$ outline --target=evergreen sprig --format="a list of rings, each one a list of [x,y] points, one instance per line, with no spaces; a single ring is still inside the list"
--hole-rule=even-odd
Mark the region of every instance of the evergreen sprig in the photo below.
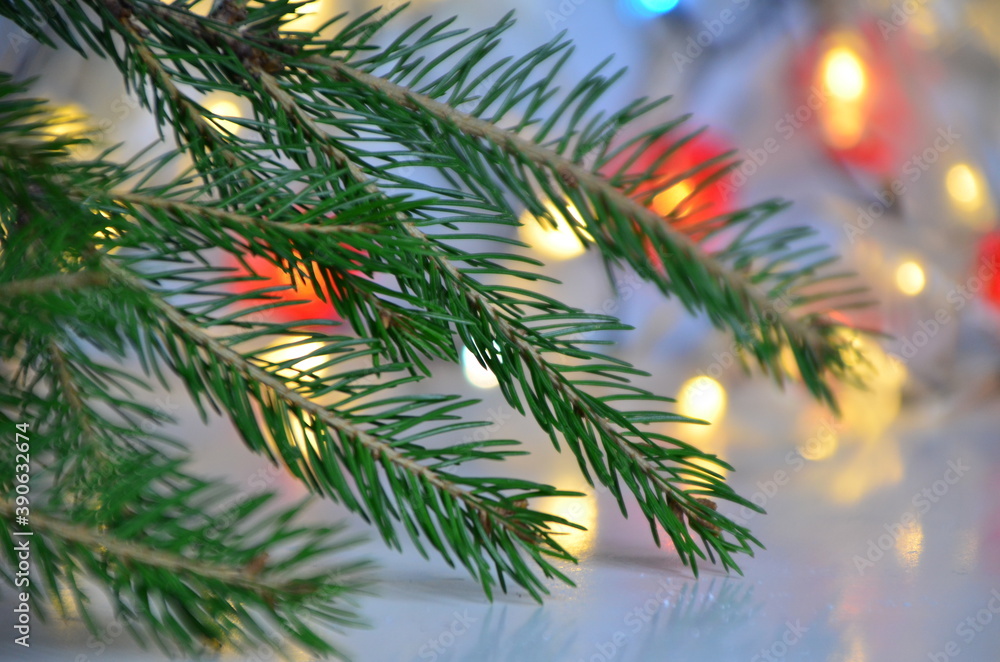
[[[464,476],[454,466],[520,454],[513,440],[450,444],[449,435],[484,424],[461,416],[471,401],[448,395],[398,395],[395,389],[433,374],[434,361],[458,361],[460,342],[495,374],[506,401],[575,455],[586,480],[607,486],[626,513],[626,493],[634,495],[656,538],[659,524],[692,570],[705,557],[739,571],[734,555],[761,543],[715,508],[719,499],[760,510],[734,492],[712,466],[729,469],[725,462],[650,426],[693,421],[667,411],[670,401],[631,383],[643,371],[595,349],[594,333],[625,329],[614,317],[586,313],[532,290],[543,265],[514,251],[522,243],[504,236],[523,208],[554,222],[544,203],[550,200],[610,268],[624,265],[732,333],[764,372],[782,380],[781,352],[791,351],[804,382],[817,397],[833,405],[830,379],[847,374],[849,347],[829,311],[863,303],[803,230],[770,230],[762,224],[784,205],[776,201],[693,224],[690,204],[663,218],[648,208],[652,197],[706,168],[720,166],[702,187],[725,173],[725,158],[667,178],[656,173],[694,133],[683,131],[683,118],[642,131],[633,128],[663,102],[641,100],[607,115],[595,106],[620,75],[597,68],[567,92],[553,82],[573,50],[562,36],[517,59],[491,56],[513,19],[471,35],[424,18],[377,46],[396,10],[331,20],[341,28],[330,38],[281,30],[302,2],[220,0],[207,17],[194,14],[190,2],[80,0],[57,3],[11,0],[0,12],[43,41],[110,58],[162,128],[171,129],[182,153],[115,161],[112,151],[85,162],[67,157],[74,141],[47,135],[44,110],[7,79],[0,81],[0,188],[3,252],[0,256],[0,305],[4,358],[15,372],[3,381],[0,403],[50,430],[45,447],[61,480],[51,482],[51,566],[86,567],[117,596],[119,613],[135,613],[142,591],[124,585],[124,569],[134,568],[126,543],[159,514],[192,504],[207,485],[167,479],[177,468],[164,439],[136,432],[139,421],[167,422],[122,394],[124,385],[145,380],[92,358],[93,348],[117,361],[134,355],[146,377],[178,376],[200,409],[226,413],[249,448],[284,466],[312,490],[338,501],[374,524],[387,543],[399,548],[402,536],[466,567],[488,592],[510,579],[540,600],[548,576],[570,582],[555,563],[574,560],[558,543],[557,528],[577,525],[530,508],[530,499],[574,494],[517,478]],[[334,334],[327,319],[279,325],[257,314],[279,305],[274,286],[233,294],[232,283],[257,280],[220,265],[219,253],[263,258],[334,304],[355,335]],[[274,583],[266,591],[193,571],[191,583],[175,598],[190,611],[193,596],[224,589],[239,609],[264,603],[281,629],[315,651],[325,645],[279,601],[299,599]],[[202,611],[171,622],[150,620],[145,635],[187,647],[195,640],[236,641],[261,634],[249,611],[234,625],[209,626]],[[141,460],[173,493],[87,484],[90,468]],[[234,133],[200,104],[209,91],[238,95],[254,110]],[[268,357],[267,340],[291,336],[288,345],[319,343],[319,365],[305,372]],[[214,568],[246,566],[268,546],[213,551]],[[179,554],[172,526],[140,541],[148,562],[162,547]],[[637,173],[634,156],[665,139],[673,143],[660,160]],[[77,499],[84,489],[115,506],[94,516]],[[101,565],[85,548],[107,534]],[[150,587],[165,579],[154,562],[144,576]],[[328,586],[309,595],[319,601],[341,595]],[[117,418],[109,422],[90,402],[112,407]],[[182,530],[191,550],[202,527]],[[50,588],[77,577],[53,571]],[[192,170],[169,176],[184,154]],[[347,617],[311,602],[317,616]],[[490,247],[477,252],[462,247],[473,241]]]

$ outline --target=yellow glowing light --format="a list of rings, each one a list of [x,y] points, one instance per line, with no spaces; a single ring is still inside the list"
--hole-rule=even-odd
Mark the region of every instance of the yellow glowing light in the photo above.
[[[67,137],[71,138],[82,137],[89,129],[87,121],[87,115],[83,108],[77,104],[66,104],[52,109],[48,125],[43,132],[47,135],[53,137]]]
[[[898,416],[901,408],[901,392],[908,375],[905,365],[898,358],[890,356],[874,341],[867,337],[855,337],[852,346],[854,358],[846,359],[852,355],[851,349],[844,353],[845,363],[851,366],[859,378],[866,386],[862,388],[845,385],[839,396],[845,433],[864,442],[876,444],[884,439],[886,431]]]
[[[557,260],[567,260],[577,257],[585,252],[585,247],[571,225],[550,200],[545,202],[546,209],[556,223],[555,229],[547,219],[538,219],[527,211],[522,215],[519,233],[522,240],[544,255]],[[585,224],[577,209],[569,202],[567,208],[574,220],[575,224],[586,239],[592,240],[591,236],[582,228]]]
[[[806,460],[818,462],[828,459],[834,455],[837,451],[839,443],[838,437],[835,431],[831,428],[818,433],[814,436],[805,441],[798,444],[797,449],[800,455]]]
[[[681,415],[715,423],[721,418],[726,408],[727,398],[725,390],[719,382],[707,376],[699,376],[687,381],[682,385],[678,399],[678,410]]]
[[[216,96],[207,100],[205,106],[209,113],[223,118],[228,117],[237,118],[242,117],[242,112],[238,104],[230,98]],[[219,128],[234,134],[242,130],[240,125],[230,120],[217,118],[209,119]]]
[[[896,275],[896,283],[901,292],[908,296],[915,296],[921,293],[924,289],[926,285],[926,278],[924,270],[917,262],[911,260],[903,263],[897,268]]]
[[[911,522],[902,526],[895,541],[895,551],[898,563],[906,570],[914,570],[918,567],[923,550],[924,530],[920,522]]]
[[[866,89],[867,84],[865,68],[862,60],[854,50],[846,46],[840,45],[829,49],[823,59],[821,67],[823,81],[830,93],[834,98],[846,101],[856,101],[860,100]]]
[[[865,361],[864,352],[866,348],[859,334],[855,331],[846,328],[842,328],[837,330],[834,338],[843,344],[841,351],[841,357],[847,367],[854,368],[858,367]]]
[[[911,31],[918,39],[918,44],[925,49],[935,48],[940,42],[938,26],[936,20],[932,11],[925,7],[921,7],[910,19],[908,25]]]
[[[565,526],[553,525],[554,532],[558,535],[557,541],[569,552],[578,558],[592,548],[595,541],[598,521],[598,508],[596,496],[590,492],[580,497],[550,497],[538,499],[537,506],[531,504],[531,508],[552,514],[584,527],[586,531]]]
[[[821,116],[821,123],[827,142],[836,149],[848,149],[855,146],[860,142],[865,130],[865,115],[864,110],[858,103],[841,101],[831,99],[823,109]]]
[[[495,375],[488,369],[481,365],[475,355],[467,348],[463,348],[461,362],[464,374],[467,380],[475,387],[485,389],[490,389],[498,386],[498,381]]]
[[[829,490],[831,501],[840,505],[854,505],[879,488],[897,484],[902,480],[904,471],[901,451],[898,442],[892,439],[883,438],[861,446],[844,463],[829,483]]]
[[[969,211],[974,211],[980,208],[984,201],[982,181],[980,174],[967,163],[959,163],[950,168],[946,177],[946,186],[949,194],[958,208]]]
[[[688,181],[683,181],[674,185],[658,194],[653,198],[652,205],[653,210],[662,216],[670,214],[676,210],[680,204],[694,192],[694,188]]]
[[[105,244],[103,242],[119,238],[120,234],[116,228],[108,226],[94,234],[94,238],[96,239],[95,246],[99,248]],[[119,249],[113,247],[109,252],[113,254]]]
[[[200,0],[187,8],[192,12],[200,16],[207,16],[210,12],[214,3],[214,0]]]
[[[272,346],[274,349],[263,354],[262,358],[274,364],[283,364],[291,362],[288,366],[276,370],[277,375],[287,380],[300,381],[312,381],[316,380],[315,372],[317,368],[329,360],[329,356],[325,355],[309,356],[323,348],[324,344],[320,342],[314,342],[291,345],[287,345],[292,339],[277,340]]]
[[[296,17],[290,20],[282,26],[281,30],[307,32],[317,30],[329,16],[330,12],[324,11],[327,0],[316,0],[299,6],[295,11]]]

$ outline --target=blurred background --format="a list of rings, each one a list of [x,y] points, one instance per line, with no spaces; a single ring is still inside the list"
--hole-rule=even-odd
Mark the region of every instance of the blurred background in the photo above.
[[[742,562],[746,577],[728,576],[708,566],[696,580],[667,548],[654,547],[644,519],[623,519],[610,497],[585,485],[571,457],[558,455],[537,428],[505,404],[491,376],[471,359],[461,366],[439,365],[437,378],[414,387],[426,391],[471,393],[483,400],[474,413],[494,423],[476,434],[522,440],[534,456],[510,462],[505,471],[588,492],[588,497],[537,505],[589,527],[566,538],[582,563],[571,571],[578,588],[557,587],[543,608],[516,592],[488,603],[464,574],[410,552],[395,555],[374,539],[361,551],[382,561],[381,586],[360,604],[374,628],[340,637],[356,660],[584,660],[817,660],[845,662],[1000,659],[1000,288],[1000,238],[996,197],[1000,175],[1000,4],[990,0],[809,1],[805,0],[417,0],[387,30],[383,43],[429,12],[475,30],[491,24],[512,8],[519,17],[499,53],[519,55],[565,30],[576,43],[576,54],[559,74],[567,88],[610,54],[629,71],[602,103],[610,111],[638,97],[674,96],[648,123],[691,113],[690,127],[710,127],[678,154],[676,168],[733,150],[744,164],[686,202],[723,212],[779,196],[795,203],[772,222],[812,227],[857,271],[879,305],[840,313],[857,326],[890,334],[891,339],[853,338],[870,355],[869,390],[840,386],[841,418],[818,406],[793,382],[781,388],[742,370],[733,341],[626,272],[616,274],[618,293],[612,291],[601,263],[567,233],[544,230],[529,216],[520,232],[550,274],[567,284],[545,290],[586,310],[618,315],[637,330],[617,336],[614,352],[652,373],[644,385],[677,398],[679,412],[714,421],[713,426],[676,428],[672,433],[722,456],[738,469],[729,478],[740,493],[767,509],[767,517],[732,508],[731,517],[749,524],[768,549]],[[33,91],[97,131],[102,144],[146,145],[158,134],[109,64],[42,48],[5,23],[0,34],[0,69],[38,78]],[[304,492],[289,476],[246,452],[224,419],[204,427],[182,393],[163,393],[150,400],[179,419],[176,437],[191,440],[200,471],[230,478],[247,494],[268,487],[295,499]],[[26,659],[111,660],[160,659],[137,649],[112,621],[99,653],[80,624],[46,624]],[[365,11],[379,4],[355,0],[319,0],[303,7],[294,29],[311,30],[336,13]],[[683,181],[653,202],[665,214],[678,205],[692,189]],[[222,97],[203,101],[217,115],[238,117],[247,109]],[[316,521],[346,518],[361,532],[366,527],[329,503],[311,511]],[[274,659],[275,650],[261,650],[256,658],[223,652],[224,659]]]

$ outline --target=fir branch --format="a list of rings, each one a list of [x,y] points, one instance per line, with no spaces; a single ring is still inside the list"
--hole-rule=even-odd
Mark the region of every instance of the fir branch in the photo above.
[[[69,273],[53,274],[36,278],[17,281],[10,281],[0,284],[0,297],[10,298],[15,297],[27,297],[56,292],[106,286],[108,282],[105,274],[85,270]]]
[[[502,586],[505,572],[537,598],[548,591],[520,557],[519,548],[529,555],[546,575],[571,581],[541,556],[574,560],[553,538],[548,524],[576,526],[560,518],[523,509],[510,510],[509,503],[536,496],[576,495],[526,481],[460,478],[412,459],[417,456],[436,457],[441,466],[489,455],[477,450],[476,444],[431,450],[398,440],[388,441],[353,423],[348,417],[308,399],[287,384],[215,338],[122,267],[105,260],[103,267],[116,282],[143,294],[178,334],[256,386],[249,392],[264,391],[254,396],[263,408],[274,407],[277,398],[299,413],[335,432],[341,448],[334,456],[351,467],[364,453],[373,468],[385,470],[399,505],[413,510],[417,523],[432,544],[448,558],[450,548],[490,593],[492,582],[485,560],[476,553],[482,546],[496,565],[497,576]],[[333,456],[316,458],[327,467],[310,467],[307,484],[344,503],[350,509],[373,519],[388,542],[397,540],[389,518],[402,519],[412,539],[419,544],[419,537],[409,518],[385,504],[381,484],[358,480],[356,488],[368,504],[367,508],[357,501],[349,485],[331,478]],[[196,385],[188,378],[186,384],[195,397],[207,387],[215,391],[215,399],[225,402],[249,393],[244,386],[210,380],[204,385]],[[254,440],[257,421],[242,420],[239,413],[247,407],[234,405],[226,408],[251,447],[263,450]],[[475,522],[479,528],[473,535],[442,523],[457,506],[465,523]],[[301,456],[290,440],[279,444],[282,461],[297,475],[304,470],[289,458]],[[500,501],[485,499],[482,494],[498,496],[512,488],[520,491]],[[408,483],[430,487],[428,494],[422,488],[411,495],[403,486]],[[179,374],[201,374],[201,369],[186,370],[174,363]],[[442,524],[435,526],[428,514],[433,513]],[[204,368],[220,375],[217,365]],[[272,435],[281,428],[271,425]],[[189,349],[189,360],[196,360]],[[318,436],[318,427],[311,430]]]
[[[266,567],[255,569],[255,573],[250,573],[245,569],[197,560],[131,541],[117,539],[106,531],[75,524],[47,514],[36,508],[31,511],[31,526],[33,531],[44,536],[51,536],[68,543],[76,543],[93,550],[101,550],[104,554],[126,562],[133,561],[140,564],[183,575],[194,575],[222,584],[248,589],[270,600],[281,594],[306,596],[318,593],[320,586],[307,581],[272,578]],[[0,498],[0,517],[11,520],[15,511],[15,501]]]
[[[683,223],[690,210],[672,212],[666,220],[646,207],[653,195],[692,175],[693,170],[666,180],[655,171],[689,136],[675,141],[656,165],[634,174],[624,165],[602,175],[615,162],[611,136],[659,104],[636,102],[606,117],[591,108],[620,74],[604,77],[598,68],[567,93],[557,92],[552,80],[570,53],[561,37],[515,60],[487,61],[511,18],[471,36],[420,21],[384,48],[370,44],[385,21],[371,13],[348,24],[333,40],[277,32],[293,5],[284,0],[258,5],[222,0],[208,18],[194,16],[185,5],[139,0],[78,0],[47,19],[60,38],[85,53],[74,33],[91,49],[114,60],[162,126],[169,123],[206,184],[112,190],[140,170],[102,165],[88,177],[69,168],[52,175],[46,204],[61,209],[91,205],[129,226],[115,244],[139,249],[130,259],[97,258],[91,265],[127,294],[114,303],[122,318],[103,322],[95,333],[110,347],[115,339],[136,351],[148,372],[164,361],[181,377],[197,404],[226,410],[249,447],[283,463],[305,483],[375,522],[386,541],[397,546],[399,522],[420,548],[424,538],[450,562],[455,555],[490,593],[494,571],[502,588],[508,575],[537,597],[546,590],[535,570],[569,581],[544,558],[572,559],[550,536],[550,525],[568,522],[523,508],[522,499],[565,493],[522,480],[461,478],[444,469],[474,459],[502,459],[515,451],[493,450],[494,442],[427,449],[416,441],[461,429],[452,413],[465,404],[443,396],[371,397],[429,371],[416,354],[457,360],[456,336],[497,376],[505,399],[520,411],[529,410],[557,447],[562,436],[587,478],[609,486],[624,511],[624,487],[634,493],[646,518],[663,526],[686,564],[705,557],[691,533],[699,534],[710,557],[738,570],[731,552],[752,553],[755,537],[715,510],[714,497],[754,508],[703,463],[726,463],[645,425],[688,420],[659,410],[668,401],[630,384],[641,371],[586,347],[585,333],[623,328],[614,318],[587,314],[524,288],[480,282],[480,276],[503,274],[527,280],[544,278],[509,263],[538,264],[506,253],[467,253],[449,242],[489,236],[454,231],[462,223],[515,223],[514,199],[536,215],[548,197],[610,265],[629,264],[643,277],[736,334],[765,371],[780,379],[781,350],[792,350],[806,384],[818,398],[833,402],[828,380],[846,371],[842,342],[822,307],[855,295],[855,290],[818,289],[842,275],[825,273],[829,259],[800,246],[801,230],[757,232],[779,204],[771,203],[691,227]],[[217,294],[224,270],[179,268],[145,276],[130,267],[144,261],[189,262],[214,246],[234,254],[272,252],[268,259],[334,301],[361,338],[317,335],[330,368],[370,357],[374,367],[329,378],[282,379],[278,366],[239,346],[295,327],[268,323],[225,338],[209,330],[238,320],[239,313],[216,317],[217,310],[252,298]],[[252,102],[254,138],[222,132],[180,88],[236,93]],[[621,146],[618,156],[674,133],[681,121],[658,125]],[[396,173],[402,160],[440,173],[448,184],[436,187]],[[358,376],[409,371],[411,378],[360,386]],[[354,269],[395,279],[395,290],[344,274]],[[497,80],[470,112],[461,110],[487,75]],[[291,211],[305,208],[312,219],[330,210],[332,222],[299,223]],[[177,305],[171,295],[210,295],[205,304]],[[336,392],[348,397],[336,407],[320,405],[316,399]],[[791,311],[769,315],[778,297],[791,300]],[[391,187],[421,194],[408,202],[388,194]],[[0,6],[0,12],[33,27],[36,20]],[[725,247],[709,251],[705,239],[727,234]],[[79,241],[78,254],[92,257],[94,241]],[[625,400],[650,404],[650,410],[623,410]],[[517,107],[525,112],[511,127],[500,126]],[[315,443],[298,446],[295,426]],[[655,250],[664,268],[653,267],[646,249]],[[594,167],[583,166],[583,156],[598,151]],[[568,215],[569,204],[581,211],[582,223]],[[8,148],[4,168],[20,157]],[[15,143],[32,132],[16,127]],[[161,282],[182,283],[172,294]],[[339,245],[340,237],[364,256]]]

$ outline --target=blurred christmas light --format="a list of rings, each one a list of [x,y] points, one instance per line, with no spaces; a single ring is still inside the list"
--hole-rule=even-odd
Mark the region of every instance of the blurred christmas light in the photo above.
[[[907,368],[898,358],[888,355],[878,343],[868,337],[858,336],[859,356],[864,356],[863,360],[859,359],[851,366],[865,388],[845,384],[838,395],[845,430],[863,441],[877,443],[883,438],[886,430],[898,416],[901,408],[902,388],[907,378]]]
[[[277,340],[269,346],[270,351],[263,353],[260,357],[273,364],[282,364],[291,362],[289,366],[277,370],[276,374],[286,380],[311,381],[317,379],[312,373],[320,366],[329,360],[327,355],[309,356],[325,346],[320,342],[312,342],[306,343],[296,342],[296,337],[288,337]]]
[[[800,455],[805,459],[809,461],[819,462],[831,458],[836,454],[839,444],[839,439],[835,431],[831,430],[825,430],[822,435],[817,435],[804,442],[799,443],[796,447]]]
[[[879,28],[884,22],[870,16],[851,23],[850,28],[818,31],[815,39],[806,42],[800,57],[794,58],[792,67],[799,92],[797,98],[800,104],[790,122],[806,122],[816,113],[819,136],[836,160],[882,178],[898,178],[900,164],[913,154],[916,137],[915,120],[917,114],[907,81],[913,73],[899,64],[908,60],[908,49],[902,40],[888,40]]]
[[[116,239],[121,236],[117,229],[111,226],[108,226],[103,229],[96,232],[93,236],[96,241],[94,245],[96,249],[104,246],[104,242]],[[119,249],[115,247],[108,250],[108,254],[115,254]],[[101,215],[110,220],[110,216],[106,212],[98,211]]]
[[[831,100],[823,114],[822,124],[825,137],[830,146],[835,149],[849,149],[859,144],[864,134],[865,128],[865,115],[859,104],[847,102],[837,102]]]
[[[946,184],[949,194],[957,205],[963,208],[970,209],[978,208],[982,203],[981,187],[979,177],[970,165],[963,162],[950,167],[946,177]]]
[[[692,195],[695,189],[693,185],[685,180],[657,194],[654,198],[652,204],[652,209],[661,215],[666,216],[678,209],[679,205]]]
[[[967,163],[957,163],[950,168],[946,176],[946,188],[954,204],[960,209],[966,211],[975,211],[982,208],[984,204],[984,188],[980,173]]]
[[[465,377],[470,384],[478,388],[485,389],[490,389],[498,386],[498,381],[495,375],[487,368],[481,365],[473,352],[467,348],[463,348],[461,359],[461,363]]]
[[[689,380],[682,385],[677,401],[678,413],[685,416],[715,423],[721,418],[726,408],[727,398],[725,390],[719,382],[707,376],[699,376]]]
[[[573,523],[586,527],[586,531],[565,526],[553,525],[554,532],[558,534],[559,544],[565,549],[578,558],[590,550],[593,546],[595,541],[598,522],[598,503],[595,495],[584,487],[579,490],[585,493],[582,497],[571,497],[563,496],[542,498],[538,499],[537,509],[555,515]]]
[[[903,263],[897,268],[896,275],[896,282],[897,286],[902,293],[908,296],[916,296],[922,292],[926,285],[926,278],[924,270],[917,262],[911,260]]]
[[[247,254],[241,256],[242,262],[235,256],[229,256],[230,265],[235,269],[235,277],[255,275],[259,278],[234,281],[227,286],[236,293],[243,293],[285,286],[285,289],[267,292],[256,298],[250,298],[239,304],[244,307],[257,306],[272,300],[276,304],[295,301],[290,305],[281,305],[264,312],[258,312],[257,315],[266,315],[285,322],[313,320],[327,320],[331,323],[339,322],[340,318],[333,304],[322,299],[310,280],[304,280],[298,272],[294,281],[291,276],[266,257]]]
[[[87,114],[80,105],[73,103],[52,108],[49,124],[45,129],[44,133],[53,137],[64,137],[73,138],[82,137],[89,129],[87,121]]]
[[[635,11],[641,16],[651,17],[667,13],[675,9],[679,4],[679,0],[632,0],[632,5]]]
[[[521,216],[520,239],[542,254],[556,260],[567,260],[577,257],[585,252],[585,247],[569,222],[552,201],[546,201],[545,206],[547,211],[556,222],[554,229],[548,220],[537,218],[527,211]],[[585,238],[593,239],[583,228],[584,222],[575,206],[567,202],[567,209]]]
[[[722,157],[733,150],[730,142],[711,132],[703,131],[693,135],[673,133],[642,147],[628,147],[610,161],[601,171],[607,177],[622,175],[646,179],[635,186],[634,196],[642,200],[654,211],[674,227],[686,231],[695,239],[703,237],[724,223],[726,215],[738,206],[739,191],[748,176],[741,170],[727,171],[731,163]],[[647,255],[662,270],[662,262],[649,242],[645,242]]]
[[[977,263],[974,269],[977,277],[981,277],[983,281],[982,297],[995,308],[1000,309],[1000,279],[996,272],[996,265],[1000,264],[1000,232],[991,232],[983,237],[980,243],[977,256]],[[977,273],[985,267],[985,273]]]
[[[844,101],[859,101],[867,88],[867,76],[863,61],[854,50],[846,46],[834,46],[824,55],[821,67],[822,71],[822,78],[826,88],[834,98]]]
[[[857,145],[865,133],[867,112],[864,96],[868,83],[864,62],[855,49],[840,42],[851,39],[849,35],[838,35],[831,38],[833,44],[822,57],[819,74],[822,85],[831,97],[823,107],[821,115],[822,127],[827,141],[834,149],[848,149]]]
[[[235,134],[243,128],[235,122],[225,119],[219,119],[225,117],[238,118],[242,117],[242,112],[240,107],[231,95],[222,95],[221,93],[211,95],[205,99],[204,106],[209,113],[219,117],[215,117],[208,119],[221,129]]]
[[[297,7],[295,13],[297,16],[283,25],[281,29],[285,31],[312,32],[316,31],[327,20],[332,17],[332,12],[327,10],[328,0],[314,0]]]

